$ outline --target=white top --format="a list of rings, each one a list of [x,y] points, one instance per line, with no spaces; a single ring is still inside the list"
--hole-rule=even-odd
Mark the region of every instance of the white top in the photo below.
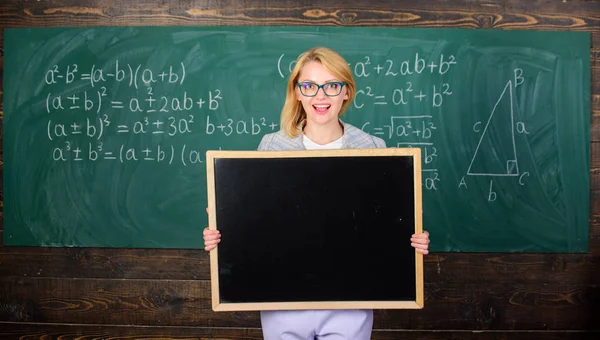
[[[341,149],[343,144],[342,143],[342,137],[338,138],[338,139],[324,145],[318,144],[311,140],[305,135],[303,135],[303,143],[304,147],[308,150],[314,150],[335,149]]]

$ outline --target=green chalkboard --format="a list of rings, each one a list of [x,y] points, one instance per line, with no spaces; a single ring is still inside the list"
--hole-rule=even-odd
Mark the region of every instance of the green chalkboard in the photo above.
[[[203,248],[202,229],[207,224],[205,151],[211,149],[254,150],[264,134],[277,131],[287,78],[296,55],[317,44],[335,49],[347,59],[357,79],[358,93],[344,120],[384,139],[389,147],[417,146],[422,148],[424,229],[431,231],[432,251],[531,252],[587,252],[588,245],[589,190],[590,52],[589,33],[482,30],[305,27],[116,27],[86,28],[5,29],[4,93],[4,243],[14,245],[174,248]]]

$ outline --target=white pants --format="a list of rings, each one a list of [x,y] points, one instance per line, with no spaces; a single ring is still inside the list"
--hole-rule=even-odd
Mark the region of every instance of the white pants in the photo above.
[[[265,340],[313,340],[317,339],[334,340],[370,340],[373,323],[373,310],[294,310],[292,311],[261,311],[261,319],[263,334]]]

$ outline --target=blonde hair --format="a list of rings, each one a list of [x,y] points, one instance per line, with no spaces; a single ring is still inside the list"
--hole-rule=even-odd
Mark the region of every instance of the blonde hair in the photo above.
[[[348,98],[343,104],[338,115],[340,117],[352,102],[356,92],[356,84],[349,66],[346,60],[336,52],[328,48],[322,47],[315,47],[301,54],[296,60],[296,64],[289,77],[286,93],[286,99],[281,112],[280,126],[287,136],[294,138],[302,133],[298,128],[304,128],[306,124],[307,116],[301,103],[298,99],[296,89],[299,76],[301,71],[306,64],[314,61],[318,62],[330,73],[340,81],[345,82],[347,91]]]

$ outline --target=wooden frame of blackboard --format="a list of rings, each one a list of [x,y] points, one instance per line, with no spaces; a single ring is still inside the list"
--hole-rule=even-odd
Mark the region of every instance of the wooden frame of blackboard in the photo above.
[[[412,233],[422,233],[421,149],[417,148],[388,148],[386,149],[364,149],[281,151],[214,151],[210,150],[206,152],[207,174],[207,185],[209,220],[209,229],[215,230],[219,227],[217,200],[220,188],[216,185],[218,173],[216,162],[220,160],[261,160],[312,159],[318,161],[325,158],[350,157],[358,161],[367,157],[398,157],[411,160],[412,166],[412,184],[413,188],[410,199],[414,202],[414,220]],[[240,302],[226,301],[222,299],[219,279],[219,246],[210,252],[212,307],[214,311],[290,310],[315,309],[418,309],[424,307],[423,284],[423,255],[415,251],[407,240],[402,248],[410,247],[410,253],[414,255],[414,272],[402,273],[410,284],[414,284],[413,298],[390,301],[374,300],[365,301],[361,299],[342,301],[338,300],[292,301],[262,301]],[[378,236],[384,238],[386,234]],[[244,228],[253,226],[244,225]]]

